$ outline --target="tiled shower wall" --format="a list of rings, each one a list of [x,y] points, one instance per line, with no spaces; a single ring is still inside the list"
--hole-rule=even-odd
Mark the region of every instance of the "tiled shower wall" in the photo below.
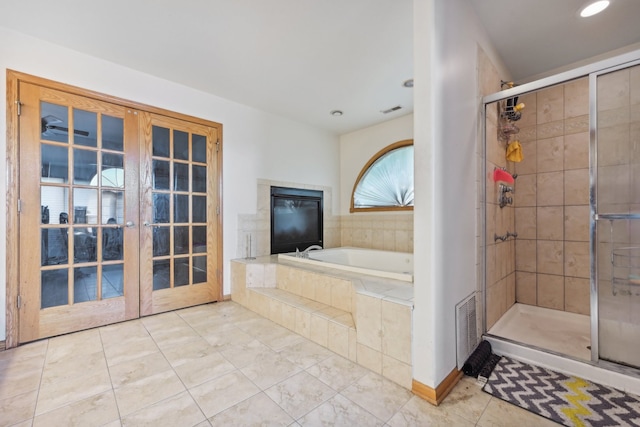
[[[508,164],[505,157],[506,145],[498,140],[497,134],[498,112],[496,103],[487,107],[486,128],[486,175],[479,185],[486,185],[486,202],[485,209],[486,231],[486,245],[482,247],[482,239],[478,235],[479,251],[486,250],[486,323],[488,329],[515,303],[515,242],[511,239],[503,242],[494,240],[494,234],[502,235],[515,231],[515,215],[513,206],[499,207],[497,196],[497,185],[493,180],[493,172],[496,167],[506,168],[513,173],[513,164]],[[485,53],[479,47],[478,52],[478,73],[480,93],[480,97],[499,92],[501,78],[495,67]],[[484,158],[483,147],[480,143],[478,157],[481,162]],[[478,281],[480,287],[483,282],[480,277]],[[477,194],[482,194],[480,186]],[[483,260],[480,252],[478,259]],[[482,313],[482,309],[478,309],[477,313]],[[483,270],[479,267],[480,276]],[[483,141],[481,135],[478,141]],[[479,215],[480,221],[483,216]]]
[[[523,148],[524,160],[519,163],[505,162],[505,146],[497,140],[497,109],[495,104],[488,107],[486,125],[486,156],[487,176],[478,184],[486,186],[486,247],[479,245],[479,251],[486,250],[487,329],[491,327],[515,302],[590,315],[590,280],[589,133],[589,83],[586,77],[521,96],[518,100],[526,104],[521,121],[514,122],[521,131],[511,139],[519,139]],[[598,197],[600,213],[640,213],[640,70],[639,66],[602,75],[598,81]],[[640,220],[617,220],[612,223],[601,221],[598,225],[598,257],[600,312],[615,319],[629,308],[622,309],[611,288],[611,247],[637,246],[637,237],[640,233]],[[490,176],[497,165],[518,174],[515,184],[514,209],[497,207],[496,188]],[[499,76],[483,52],[479,50],[479,76],[481,95],[499,92]],[[507,229],[518,233],[518,239],[510,244],[493,242],[494,233],[504,234]],[[510,271],[515,260],[515,281]],[[613,298],[615,303],[604,304]],[[483,271],[479,266],[480,279]]]
[[[589,315],[589,284],[590,270],[589,225],[589,85],[586,77],[521,96],[518,100],[526,105],[521,118],[516,124],[521,130],[515,137],[521,142],[524,160],[515,164],[515,171],[518,175],[515,184],[514,202],[515,206],[515,226],[518,236],[515,243],[516,289],[516,301],[521,303]]]
[[[345,246],[351,246],[400,252],[413,252],[413,212],[364,214],[355,214],[340,216],[331,215],[332,190],[328,187],[306,185],[297,183],[263,180],[258,180],[256,214],[238,215],[238,241],[236,258],[270,255],[270,186],[276,186],[317,190],[322,190],[324,195],[324,248],[330,248]],[[249,240],[251,249],[249,255]]]

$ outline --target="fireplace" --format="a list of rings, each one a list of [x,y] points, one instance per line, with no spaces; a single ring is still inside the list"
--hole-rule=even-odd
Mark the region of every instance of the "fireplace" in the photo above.
[[[271,186],[271,254],[295,252],[297,248],[301,251],[312,245],[323,245],[323,191],[280,187]]]

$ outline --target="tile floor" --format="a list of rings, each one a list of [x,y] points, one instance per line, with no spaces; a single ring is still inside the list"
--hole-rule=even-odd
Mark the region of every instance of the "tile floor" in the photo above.
[[[181,310],[32,343],[0,353],[0,426],[172,426],[421,426],[432,425],[455,426],[542,426],[554,423],[496,399],[481,391],[470,378],[464,378],[439,407],[434,407],[399,386],[232,302],[223,302]]]

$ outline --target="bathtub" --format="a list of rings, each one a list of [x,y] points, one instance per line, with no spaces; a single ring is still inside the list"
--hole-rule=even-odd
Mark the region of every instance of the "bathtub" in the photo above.
[[[338,269],[363,274],[409,282],[413,282],[413,254],[409,253],[387,251],[348,247],[326,249],[309,251],[309,259],[296,257],[295,253],[279,254],[278,259]]]

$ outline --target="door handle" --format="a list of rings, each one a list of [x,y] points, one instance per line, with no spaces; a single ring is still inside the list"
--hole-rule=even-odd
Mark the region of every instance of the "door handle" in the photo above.
[[[148,221],[144,221],[143,225],[146,227],[150,227],[151,225]]]
[[[135,223],[132,221],[127,221],[125,224],[125,225],[127,228],[131,228],[135,226]]]

